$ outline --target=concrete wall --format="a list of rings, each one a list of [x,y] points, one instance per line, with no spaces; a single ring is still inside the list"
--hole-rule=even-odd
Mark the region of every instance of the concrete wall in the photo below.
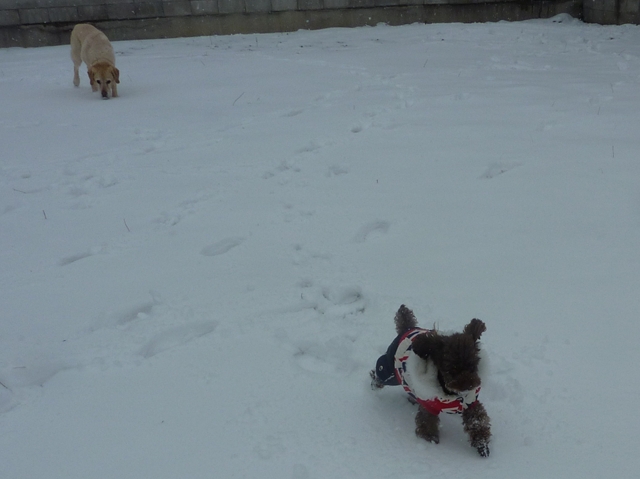
[[[627,23],[640,24],[640,0],[584,0],[584,17],[585,21],[593,23],[610,24],[623,24]]]
[[[389,24],[452,22],[476,22],[550,17],[559,13],[569,13],[577,17],[581,17],[583,0],[0,0],[0,47],[20,46],[27,47],[63,44],[68,43],[71,29],[76,23],[89,22],[102,30],[113,40],[180,37],[242,33],[260,33],[309,29],[374,25],[381,22]]]

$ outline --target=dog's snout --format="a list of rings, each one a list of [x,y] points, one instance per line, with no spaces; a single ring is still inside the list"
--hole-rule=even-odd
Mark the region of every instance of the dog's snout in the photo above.
[[[101,94],[103,98],[103,99],[107,99],[109,98],[108,93],[106,90],[102,90],[101,93]]]

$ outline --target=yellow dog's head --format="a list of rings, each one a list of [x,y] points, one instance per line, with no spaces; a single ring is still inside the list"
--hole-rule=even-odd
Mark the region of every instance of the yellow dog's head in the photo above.
[[[88,68],[88,74],[93,91],[100,90],[102,97],[106,99],[113,95],[115,84],[119,83],[119,71],[113,64],[106,62],[98,62]]]

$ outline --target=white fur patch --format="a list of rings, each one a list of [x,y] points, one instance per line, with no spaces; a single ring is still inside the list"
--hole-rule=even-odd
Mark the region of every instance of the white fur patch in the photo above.
[[[439,384],[437,377],[437,369],[432,361],[428,359],[424,360],[411,351],[408,355],[406,362],[406,370],[403,375],[405,380],[412,391],[418,398],[425,400],[432,399],[438,397],[455,399],[455,396],[445,396]]]

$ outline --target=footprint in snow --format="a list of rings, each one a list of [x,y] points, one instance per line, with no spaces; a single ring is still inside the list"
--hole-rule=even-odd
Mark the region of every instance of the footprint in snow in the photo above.
[[[299,148],[294,151],[295,154],[300,154],[311,153],[323,148],[331,144],[328,142],[317,140],[312,140],[304,146]]]
[[[71,255],[61,259],[58,263],[61,266],[65,266],[76,262],[94,255],[92,253],[87,251],[88,252],[84,252],[73,255]]]
[[[139,153],[143,154],[150,153],[163,148],[165,145],[165,134],[163,131],[154,129],[136,129],[134,132],[133,141],[137,143],[140,146]]]
[[[327,170],[325,174],[326,177],[333,177],[347,174],[350,171],[346,167],[338,165],[331,165]]]
[[[347,376],[357,368],[356,362],[352,357],[353,341],[345,336],[330,337],[325,341],[298,341],[295,345],[296,349],[294,355],[297,365],[302,369],[311,373],[337,377],[343,377]]]
[[[160,303],[159,298],[152,292],[152,299],[148,301],[142,301],[127,307],[113,311],[106,312],[98,316],[95,320],[84,332],[87,333],[92,333],[103,328],[110,328],[124,326],[131,324],[138,320],[145,320],[154,314],[154,310]]]
[[[285,117],[294,117],[299,115],[303,113],[305,111],[302,109],[294,109],[283,114],[282,116]]]
[[[106,252],[105,246],[101,247],[93,247],[86,251],[85,251],[65,257],[58,261],[58,266],[66,266],[81,260]]]
[[[151,314],[154,307],[158,303],[155,297],[152,301],[142,302],[128,309],[122,311],[111,316],[112,323],[119,325],[123,325],[134,321],[138,319],[145,319]]]
[[[0,370],[1,383],[0,387],[11,392],[17,387],[42,386],[50,379],[60,372],[81,367],[77,361],[70,359],[61,359],[49,357],[43,353],[42,356],[27,359],[26,361],[18,366]],[[5,390],[5,400],[9,397]]]
[[[307,308],[313,309],[324,316],[339,319],[345,319],[363,314],[367,308],[368,302],[360,287],[358,286],[347,286],[343,287],[324,287],[319,289],[314,287],[306,287],[301,294]]]
[[[140,355],[145,358],[149,358],[165,351],[181,345],[210,333],[216,328],[218,322],[212,321],[204,321],[202,322],[196,322],[172,328],[158,334],[147,343],[140,351]]]
[[[244,237],[230,237],[210,245],[206,246],[201,250],[201,254],[205,256],[216,256],[221,255],[238,246],[244,242]]]
[[[366,224],[359,229],[353,239],[354,242],[359,243],[363,243],[369,239],[373,235],[384,234],[388,232],[390,225],[389,221],[374,221]]]
[[[285,160],[283,160],[275,169],[265,172],[262,177],[265,179],[271,178],[279,174],[287,172],[293,172],[297,173],[301,172],[301,168]]]
[[[88,174],[75,179],[73,184],[68,187],[67,192],[71,197],[76,198],[93,194],[101,189],[107,189],[115,186],[120,182],[116,176],[107,174],[103,175],[98,175]]]
[[[169,226],[174,226],[176,225],[185,218],[197,212],[200,204],[207,201],[211,195],[205,192],[200,192],[193,197],[185,200],[179,203],[178,206],[167,211],[162,212],[154,221],[157,223],[163,224]]]
[[[511,170],[520,165],[517,163],[507,163],[497,162],[489,165],[485,171],[480,177],[480,179],[492,179]]]

